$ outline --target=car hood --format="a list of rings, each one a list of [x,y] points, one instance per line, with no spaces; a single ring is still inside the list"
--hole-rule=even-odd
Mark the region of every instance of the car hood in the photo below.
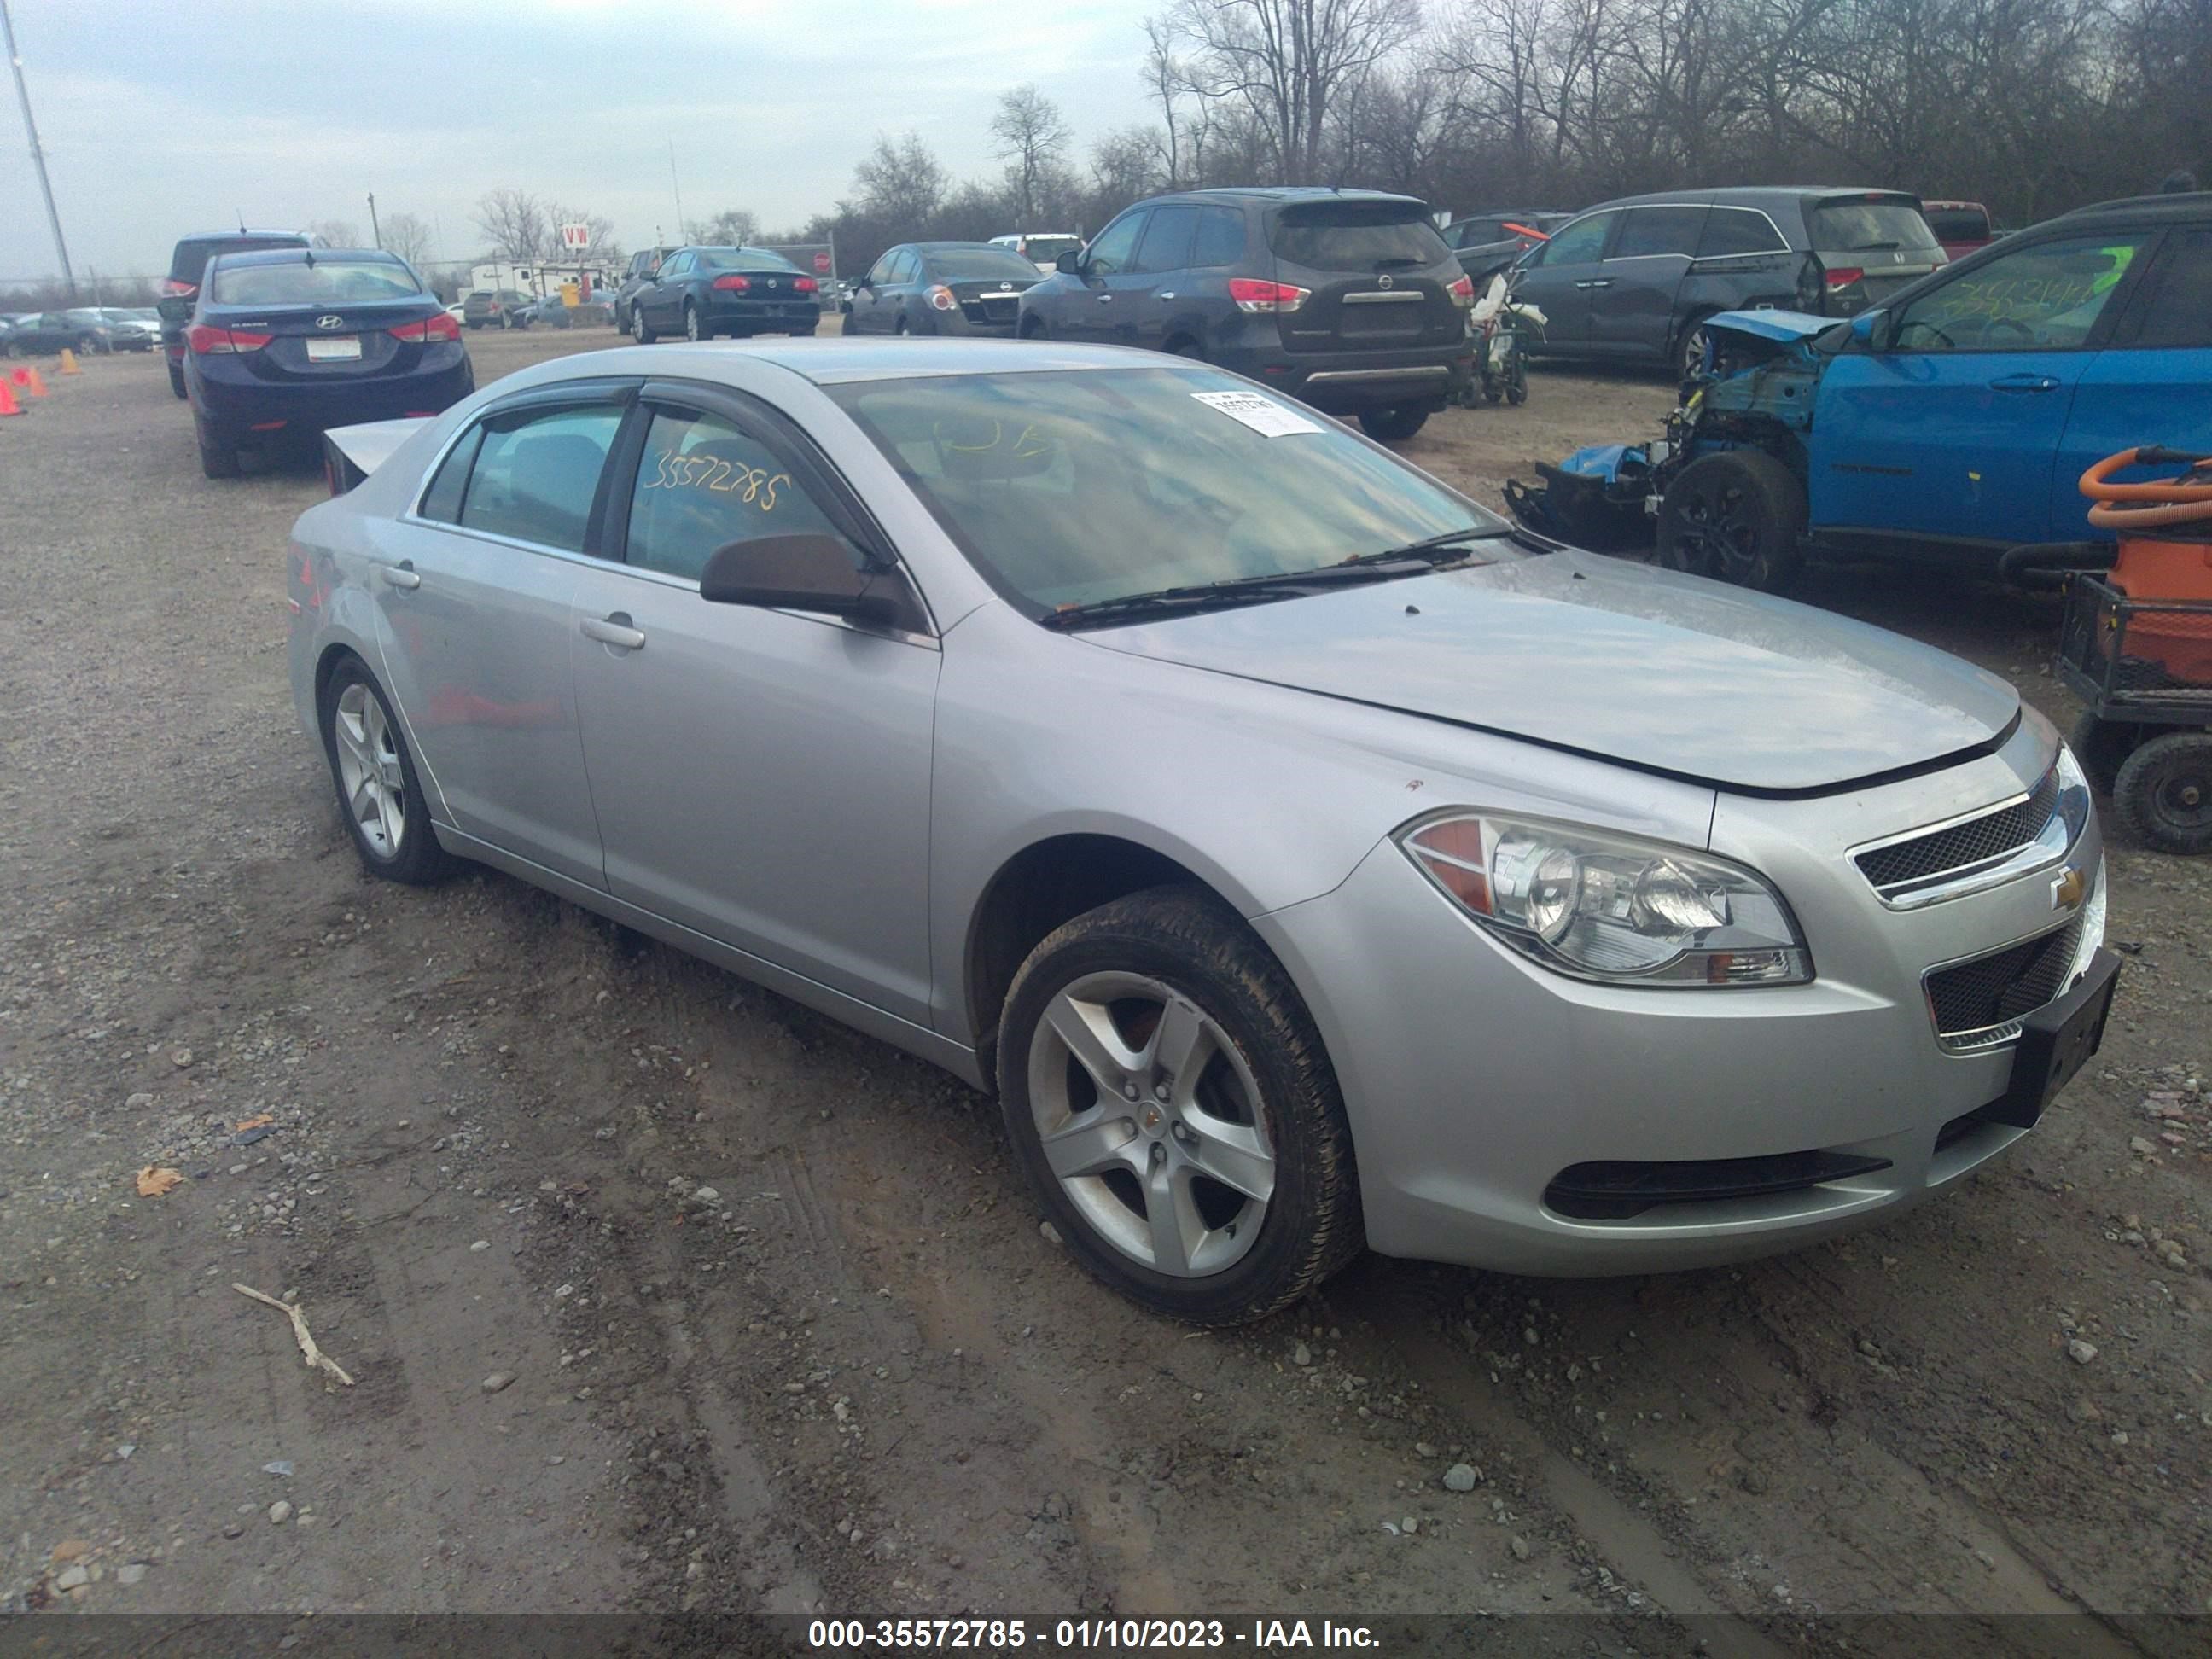
[[[1960,659],[1887,632],[1790,602],[1570,550],[1238,609],[1089,632],[1079,636],[1104,648],[1468,726],[1746,793],[1812,793],[1989,749],[2010,732],[2020,714],[2012,685]]]
[[[1808,338],[1837,326],[1838,319],[1792,311],[1771,308],[1757,310],[1723,312],[1705,319],[1706,327],[1729,330],[1766,340],[1785,343]]]

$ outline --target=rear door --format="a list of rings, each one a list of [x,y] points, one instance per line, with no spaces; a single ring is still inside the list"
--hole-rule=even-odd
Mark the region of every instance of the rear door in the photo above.
[[[1516,265],[1513,285],[1516,299],[1540,309],[1546,319],[1540,337],[1540,349],[1565,356],[1586,356],[1591,349],[1592,310],[1595,285],[1603,275],[1602,260],[1608,244],[1624,216],[1624,209],[1589,214],[1553,234],[1551,240],[1532,251]]]
[[[2095,462],[2124,449],[2155,444],[2200,453],[2212,449],[2212,226],[2168,231],[2106,346],[2089,359],[2077,384],[2056,468],[2051,537],[2061,541],[2090,535],[2085,516],[2088,504],[2075,486],[2081,473]],[[2124,483],[2172,473],[2171,467],[2125,470],[2116,477]]]
[[[1282,343],[1291,352],[1398,349],[1451,345],[1465,338],[1466,314],[1452,299],[1449,285],[1464,275],[1419,202],[1355,199],[1298,202],[1273,210],[1267,221],[1268,243],[1275,261],[1275,280],[1310,290],[1310,296],[1294,311],[1278,313]]]
[[[2048,539],[2054,520],[2055,489],[2071,490],[2073,477],[2058,478],[2058,455],[2078,386],[2124,307],[2148,239],[2142,234],[2106,233],[2051,237],[1985,257],[1912,300],[1886,323],[1884,349],[1848,351],[1832,361],[1817,387],[1810,497],[1814,526],[1913,538],[2008,544]]]
[[[1638,206],[1623,210],[1621,225],[1591,289],[1590,350],[1593,356],[1632,360],[1651,360],[1665,355],[1673,339],[1678,294],[1699,246],[1709,209],[1705,204]]]
[[[387,526],[388,544],[372,551],[380,653],[418,759],[433,777],[457,829],[593,889],[606,885],[599,831],[586,775],[568,653],[578,576],[597,550],[594,498],[634,384],[606,382],[526,397],[486,416],[450,450],[414,514]]]

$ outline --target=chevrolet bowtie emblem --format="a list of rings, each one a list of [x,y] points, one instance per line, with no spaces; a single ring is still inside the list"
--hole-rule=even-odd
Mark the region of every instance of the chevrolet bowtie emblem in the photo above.
[[[2087,896],[2087,878],[2079,867],[2069,867],[2051,882],[2051,901],[2054,910],[2069,910],[2079,906]]]

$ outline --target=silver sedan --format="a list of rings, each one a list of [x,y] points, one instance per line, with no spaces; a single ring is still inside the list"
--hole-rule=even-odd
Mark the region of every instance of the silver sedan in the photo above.
[[[1102,348],[829,340],[590,353],[526,369],[433,419],[334,434],[334,480],[366,479],[301,518],[290,549],[291,669],[300,717],[328,758],[346,828],[373,875],[426,883],[465,859],[506,871],[828,1012],[994,1092],[1042,1210],[1084,1265],[1149,1307],[1202,1323],[1253,1318],[1298,1296],[1362,1249],[1539,1274],[1634,1272],[1742,1259],[1880,1220],[1952,1184],[2024,1133],[2097,1043],[2113,988],[2100,835],[2081,775],[2049,725],[1999,678],[1893,635],[1782,601],[1545,544],[1335,422],[1205,365]]]

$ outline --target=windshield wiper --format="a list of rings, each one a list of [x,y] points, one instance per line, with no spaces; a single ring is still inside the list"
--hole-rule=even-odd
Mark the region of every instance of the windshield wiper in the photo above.
[[[1401,575],[1419,574],[1466,559],[1459,545],[1468,541],[1504,538],[1512,533],[1511,526],[1465,527],[1401,546],[1352,556],[1336,564],[1300,571],[1278,572],[1170,587],[1063,607],[1039,619],[1046,626],[1061,629],[1085,623],[1143,614],[1261,602],[1294,596],[1327,586],[1385,581]]]

